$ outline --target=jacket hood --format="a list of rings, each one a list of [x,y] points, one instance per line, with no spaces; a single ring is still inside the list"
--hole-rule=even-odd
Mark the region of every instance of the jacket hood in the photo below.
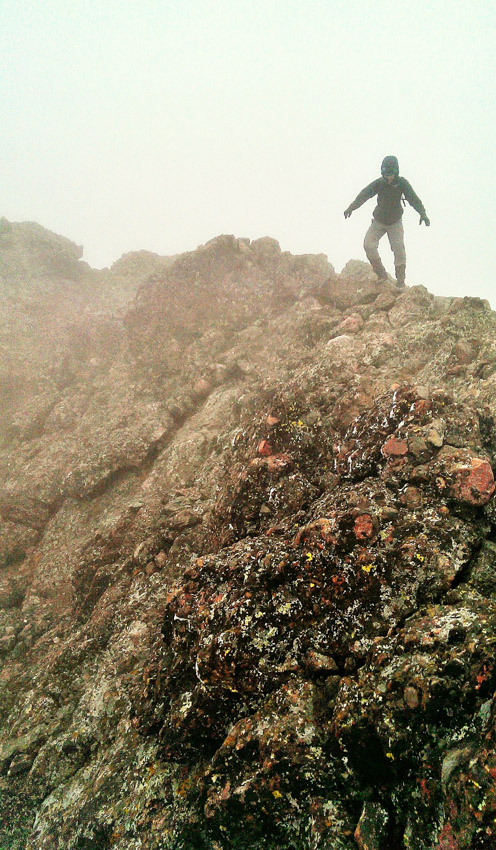
[[[381,166],[381,173],[384,177],[385,174],[393,174],[397,177],[399,174],[399,165],[398,160],[396,156],[386,156],[383,160]]]

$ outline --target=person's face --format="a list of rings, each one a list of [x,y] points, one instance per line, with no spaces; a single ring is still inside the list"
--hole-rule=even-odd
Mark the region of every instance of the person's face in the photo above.
[[[385,179],[389,184],[393,182],[394,178],[394,174],[386,174],[384,175]]]

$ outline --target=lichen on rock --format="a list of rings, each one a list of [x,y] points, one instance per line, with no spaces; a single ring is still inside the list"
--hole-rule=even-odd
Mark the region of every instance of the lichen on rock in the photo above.
[[[254,241],[224,235],[174,259],[136,251],[98,273],[80,261],[80,248],[38,227],[1,221],[0,241],[4,286],[0,295],[0,723],[0,846],[14,850],[306,850],[311,847],[338,850],[490,850],[496,843],[495,671],[496,617],[495,533],[496,391],[495,315],[478,299],[437,299],[423,287],[379,286],[366,264],[353,261],[338,275],[323,255],[294,257],[268,236]]]

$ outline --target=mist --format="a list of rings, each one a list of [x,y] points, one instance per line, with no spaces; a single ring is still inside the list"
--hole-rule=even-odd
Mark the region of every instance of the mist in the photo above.
[[[408,285],[422,284],[437,295],[475,295],[493,301],[493,235],[496,227],[494,154],[495,7],[490,2],[380,2],[242,2],[222,0],[187,0],[172,2],[114,0],[65,3],[4,0],[0,8],[0,99],[2,110],[2,214],[12,221],[34,221],[84,246],[84,259],[94,267],[109,266],[124,253],[142,248],[165,256],[191,250],[223,232],[253,239],[269,234],[291,253],[325,253],[338,272],[350,258],[365,259],[362,244],[373,210],[372,200],[345,222],[342,212],[362,188],[378,176],[383,156],[397,155],[401,171],[424,202],[432,227],[418,227],[418,216],[409,206],[404,213]],[[387,270],[393,272],[392,255],[384,240],[380,245]]]

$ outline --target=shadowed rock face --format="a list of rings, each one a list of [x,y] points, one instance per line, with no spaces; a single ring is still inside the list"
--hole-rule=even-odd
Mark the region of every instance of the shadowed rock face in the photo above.
[[[110,269],[96,272],[81,262],[78,246],[37,226],[0,221],[0,388],[3,394],[0,412],[0,846],[20,850],[155,850],[321,848],[337,850],[490,850],[496,843],[495,667],[496,619],[495,500],[496,318],[483,301],[434,298],[423,288],[377,287],[365,264],[353,261],[338,276],[323,256],[291,256],[272,239],[248,240],[222,236],[193,252],[169,259],[143,252],[127,255]]]

